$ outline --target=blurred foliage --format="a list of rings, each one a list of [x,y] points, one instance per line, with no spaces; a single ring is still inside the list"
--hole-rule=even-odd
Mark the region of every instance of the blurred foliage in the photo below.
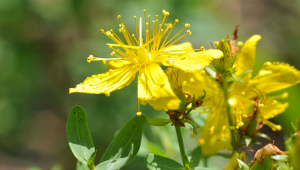
[[[279,0],[251,1],[223,1],[219,0],[207,1],[185,0],[146,1],[130,0],[126,1],[116,0],[107,1],[103,0],[0,0],[0,117],[0,169],[27,169],[33,166],[49,169],[53,164],[58,163],[66,170],[75,169],[76,161],[68,146],[65,133],[66,120],[69,109],[75,105],[82,105],[88,113],[88,121],[95,145],[98,150],[96,160],[99,160],[105,149],[112,140],[117,129],[121,128],[137,111],[136,82],[122,90],[113,92],[109,98],[104,95],[68,94],[68,88],[73,87],[90,75],[104,72],[107,68],[99,62],[87,63],[86,58],[91,54],[100,57],[108,57],[111,51],[104,44],[111,41],[99,32],[99,29],[117,29],[119,22],[116,17],[119,13],[128,27],[129,31],[133,31],[133,15],[142,15],[144,7],[150,15],[161,14],[162,8],[171,12],[167,22],[172,22],[176,17],[180,20],[179,24],[190,23],[193,36],[187,37],[180,41],[191,41],[195,48],[203,46],[210,48],[210,42],[224,38],[227,34],[231,34],[236,23],[241,23],[239,40],[245,40],[254,34],[260,34],[264,38],[258,45],[256,71],[260,69],[264,61],[280,61],[289,63],[300,70],[300,61],[298,49],[300,42],[300,24],[298,20],[300,16],[300,4],[298,0],[293,0],[288,3]],[[300,99],[300,84],[287,90],[291,96],[286,100],[290,105],[286,112],[276,118],[275,122],[281,124],[283,128],[282,132],[271,133],[270,137],[275,140],[278,145],[284,147],[283,136],[292,132],[290,121],[294,122],[299,114],[298,103]],[[173,129],[168,132],[161,127],[146,127],[146,136],[149,141],[156,143],[163,148],[168,147],[167,141],[161,141],[156,135],[170,134],[174,133]],[[165,117],[166,113],[154,111],[146,105],[141,111],[149,117]],[[126,169],[145,169],[143,162],[137,157]],[[196,145],[195,140],[188,137],[192,130],[188,129],[184,139],[192,151]],[[218,158],[218,163],[211,164],[215,169],[219,164],[224,165],[229,160]],[[169,148],[164,153],[174,157],[174,148]]]

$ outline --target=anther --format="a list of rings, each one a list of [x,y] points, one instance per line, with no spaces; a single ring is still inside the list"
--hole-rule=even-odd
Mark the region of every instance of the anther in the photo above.
[[[120,19],[121,17],[121,15],[119,15],[118,14],[117,19]]]
[[[204,145],[205,143],[205,142],[203,138],[201,138],[198,140],[199,144]]]
[[[282,129],[281,125],[276,125],[276,130],[280,131]]]
[[[188,80],[192,83],[194,83],[195,82],[194,78],[191,78]]]
[[[219,45],[219,41],[214,41],[214,45],[218,46]]]
[[[93,55],[89,55],[88,59],[87,57],[87,62],[90,63],[92,61],[93,57]]]
[[[245,95],[245,92],[243,90],[242,95]]]
[[[146,12],[146,9],[143,9],[143,12]]]
[[[187,82],[185,81],[183,81],[182,84],[182,86],[186,86]]]
[[[137,116],[141,116],[142,114],[142,112],[137,112],[136,114]]]
[[[244,123],[243,122],[239,122],[236,126],[237,130],[238,129],[243,126],[244,126]]]
[[[288,92],[284,92],[281,97],[283,98],[281,99],[284,99],[288,97]]]
[[[110,93],[108,92],[103,93],[108,97],[110,96]]]
[[[109,71],[110,76],[111,75],[113,74],[113,70],[111,68]]]
[[[175,23],[178,23],[180,21],[177,19],[175,19]]]
[[[136,16],[133,17],[136,19]]]
[[[190,27],[190,25],[191,24],[187,23],[186,22],[185,27]]]
[[[102,33],[106,32],[102,29],[100,29],[100,32]]]
[[[106,65],[106,60],[102,60],[103,65]]]
[[[239,46],[243,46],[243,42],[242,41],[238,41],[237,44]]]
[[[204,46],[202,46],[199,48],[203,51],[205,51],[205,50]]]
[[[264,63],[264,66],[267,66],[272,64],[272,63],[268,61],[269,62]]]
[[[190,35],[193,33],[189,30],[187,30],[187,34]]]
[[[115,51],[112,51],[110,55],[113,56],[115,55]]]

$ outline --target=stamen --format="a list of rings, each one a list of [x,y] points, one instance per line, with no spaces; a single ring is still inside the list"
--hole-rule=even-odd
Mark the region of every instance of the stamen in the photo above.
[[[218,46],[219,45],[219,41],[214,41],[214,45]]]
[[[237,130],[238,129],[243,126],[244,126],[244,123],[243,122],[239,122],[236,126]]]
[[[270,127],[273,131],[279,131],[283,128],[279,125],[277,125],[267,120],[264,120],[266,125]]]
[[[209,130],[209,134],[212,135],[213,135],[214,131],[214,126],[212,126]]]
[[[205,51],[205,47],[203,45],[202,47],[201,45],[200,50]]]
[[[188,80],[192,83],[194,83],[195,82],[194,78],[191,78]]]
[[[205,142],[203,138],[201,138],[198,140],[199,144],[204,145],[205,143]]]
[[[242,41],[238,41],[237,44],[239,46],[243,46],[243,42]]]
[[[89,55],[88,59],[87,57],[87,62],[90,63],[93,59],[93,55]]]

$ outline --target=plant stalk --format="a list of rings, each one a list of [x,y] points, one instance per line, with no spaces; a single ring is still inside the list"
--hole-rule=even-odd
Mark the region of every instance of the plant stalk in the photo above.
[[[226,107],[227,115],[229,123],[229,127],[231,135],[232,154],[232,155],[234,154],[234,150],[236,145],[235,136],[235,128],[231,128],[234,127],[231,114],[231,108],[228,102],[228,87],[226,73],[224,73],[222,74],[223,80],[223,84],[224,98]]]
[[[182,135],[180,127],[176,126],[175,127],[176,132],[179,145],[180,151],[181,156],[184,167],[188,170],[190,169],[189,162],[189,161],[185,153],[185,149],[184,147]]]

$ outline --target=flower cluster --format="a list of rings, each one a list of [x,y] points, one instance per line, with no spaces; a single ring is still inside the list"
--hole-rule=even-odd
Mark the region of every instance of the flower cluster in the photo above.
[[[289,104],[276,100],[285,98],[289,95],[285,92],[280,95],[271,95],[272,93],[297,84],[300,80],[300,71],[287,64],[266,62],[257,75],[253,77],[252,73],[255,62],[256,44],[261,39],[261,35],[254,35],[245,42],[241,50],[234,45],[237,35],[236,31],[230,42],[227,37],[215,43],[216,47],[206,50],[202,48],[198,50],[192,48],[192,44],[188,42],[175,45],[181,38],[192,34],[190,30],[186,30],[191,24],[185,24],[179,32],[173,35],[172,31],[179,22],[178,18],[172,23],[165,23],[169,12],[164,10],[160,21],[157,15],[153,21],[144,9],[144,19],[134,16],[135,34],[130,34],[119,14],[118,18],[121,23],[118,31],[124,36],[120,37],[113,30],[105,31],[101,29],[101,32],[115,42],[107,44],[112,51],[111,58],[98,58],[90,55],[86,61],[102,61],[104,65],[108,60],[108,72],[88,77],[74,88],[70,88],[69,93],[77,92],[81,93],[104,94],[109,96],[111,92],[122,88],[130,84],[138,73],[138,88],[137,95],[139,103],[151,105],[155,110],[165,110],[175,126],[182,126],[191,119],[188,115],[192,109],[200,114],[209,113],[205,123],[201,130],[201,136],[197,141],[202,147],[202,154],[211,155],[222,149],[234,149],[240,134],[255,138],[264,124],[268,126],[274,131],[281,130],[281,126],[270,122],[269,119],[285,111]],[[237,45],[243,45],[240,41]]]

